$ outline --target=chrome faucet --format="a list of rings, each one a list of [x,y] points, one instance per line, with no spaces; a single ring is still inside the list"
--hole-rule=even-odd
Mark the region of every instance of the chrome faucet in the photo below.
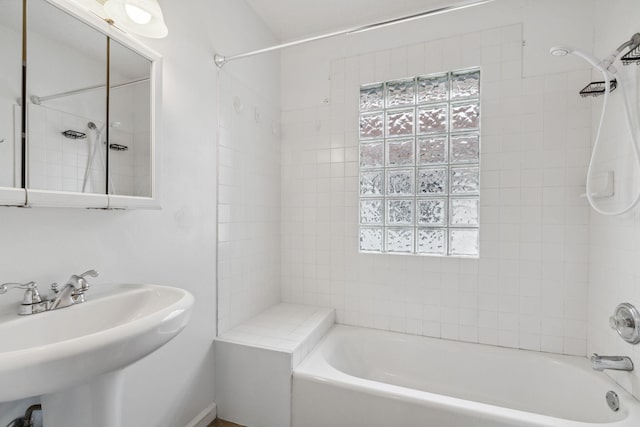
[[[51,285],[51,295],[42,298],[35,282],[30,282],[22,284],[18,283],[6,283],[0,285],[0,294],[6,293],[11,289],[24,289],[25,293],[19,309],[19,315],[29,315],[58,309],[85,302],[85,292],[90,288],[85,276],[97,277],[99,273],[94,270],[90,270],[79,275],[72,275],[60,291],[56,283]]]
[[[80,275],[72,275],[63,288],[59,291],[55,282],[52,286],[52,290],[55,297],[52,302],[49,310],[54,310],[85,302],[85,292],[90,288],[85,278],[86,276],[97,277],[98,273],[94,270],[90,270]]]
[[[601,356],[595,353],[590,358],[592,364],[592,368],[597,371],[602,371],[606,369],[615,370],[627,371],[631,371],[635,368],[632,361],[629,357],[623,356]]]

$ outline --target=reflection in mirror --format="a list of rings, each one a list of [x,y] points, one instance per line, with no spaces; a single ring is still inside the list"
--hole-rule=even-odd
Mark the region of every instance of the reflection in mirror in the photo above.
[[[152,197],[151,166],[152,155],[151,150],[151,61],[116,41],[110,40],[110,69],[109,134],[109,194],[142,197]]]
[[[2,60],[0,70],[0,187],[22,187],[21,170],[22,147],[21,136],[21,113],[20,102],[22,86],[21,82],[22,46],[22,2],[13,0],[0,0],[0,56]]]
[[[101,33],[43,0],[29,0],[27,8],[27,19],[28,23],[27,44],[28,186],[32,189],[106,194],[106,138],[105,134],[106,114],[106,77],[107,69],[106,60],[107,38]]]

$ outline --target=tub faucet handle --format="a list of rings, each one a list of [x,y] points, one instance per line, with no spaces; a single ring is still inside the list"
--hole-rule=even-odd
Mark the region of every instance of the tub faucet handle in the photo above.
[[[609,316],[609,324],[612,329],[617,330],[618,328],[627,327],[633,327],[633,322],[631,319],[627,318],[617,315],[613,316]]]
[[[640,313],[635,306],[628,303],[622,303],[617,306],[613,314],[609,319],[609,324],[611,328],[617,331],[621,338],[627,342],[634,344],[640,343]]]

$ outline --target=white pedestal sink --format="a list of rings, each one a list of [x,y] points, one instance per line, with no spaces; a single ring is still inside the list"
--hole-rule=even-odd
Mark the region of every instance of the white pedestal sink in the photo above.
[[[0,317],[0,403],[35,396],[42,396],[44,426],[49,427],[121,427],[121,391],[122,369],[158,349],[178,334],[188,324],[194,299],[187,291],[176,288],[152,285],[117,285],[98,295],[87,294],[87,302],[70,307],[28,316],[8,315]]]

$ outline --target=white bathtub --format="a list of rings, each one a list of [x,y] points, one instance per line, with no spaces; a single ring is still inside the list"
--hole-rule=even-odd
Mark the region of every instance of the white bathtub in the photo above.
[[[336,325],[313,352],[293,371],[293,427],[414,427],[500,427],[504,426],[533,427],[590,427],[597,425],[612,427],[640,427],[640,403],[601,373],[592,371],[587,358],[556,355],[435,339],[381,331]],[[620,409],[616,413],[607,406],[605,395],[611,389],[619,395]]]

